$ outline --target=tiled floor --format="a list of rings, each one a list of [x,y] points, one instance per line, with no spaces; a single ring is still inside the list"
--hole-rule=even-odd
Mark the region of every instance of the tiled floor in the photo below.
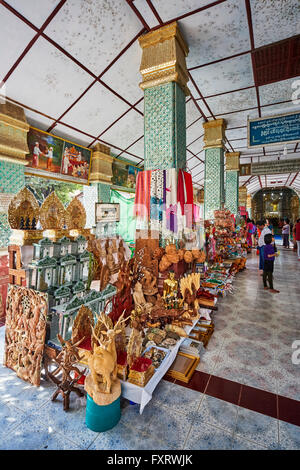
[[[273,295],[262,288],[262,280],[257,268],[257,259],[254,250],[247,263],[247,270],[239,274],[234,282],[235,294],[219,300],[219,311],[214,314],[215,332],[207,349],[203,352],[197,372],[187,386],[163,380],[154,392],[152,401],[146,407],[143,414],[139,415],[137,405],[132,405],[126,400],[122,400],[122,416],[118,426],[105,433],[94,433],[85,427],[85,398],[72,397],[70,411],[63,412],[61,401],[50,402],[53,386],[43,381],[40,388],[32,387],[16,377],[15,373],[0,365],[0,449],[232,449],[300,449],[300,427],[291,423],[300,422],[299,406],[293,406],[300,397],[299,365],[292,365],[292,342],[300,338],[300,294],[299,281],[300,267],[295,254],[290,251],[281,251],[281,256],[276,260],[275,285],[281,292]],[[5,328],[0,329],[0,359],[3,355],[4,337]]]

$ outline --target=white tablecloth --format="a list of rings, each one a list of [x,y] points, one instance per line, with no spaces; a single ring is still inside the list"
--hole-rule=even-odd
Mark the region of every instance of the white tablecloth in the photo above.
[[[181,345],[185,338],[183,336],[177,343],[170,351],[170,353],[163,363],[155,373],[149,381],[144,388],[131,383],[130,382],[121,380],[122,392],[122,396],[127,399],[135,403],[140,404],[140,414],[142,414],[145,407],[149,402],[152,398],[152,394],[154,390],[160,381],[167,372],[170,367],[174,361],[177,355],[177,353]],[[195,325],[199,320],[199,317],[194,321],[192,326],[185,326],[185,330],[188,335]],[[211,309],[204,309],[200,308],[200,314],[203,310],[211,312]]]

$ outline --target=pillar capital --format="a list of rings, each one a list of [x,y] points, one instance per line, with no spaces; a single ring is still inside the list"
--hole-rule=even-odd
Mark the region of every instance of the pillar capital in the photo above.
[[[187,70],[185,57],[188,55],[189,49],[181,33],[177,22],[175,22],[157,29],[139,37],[139,43],[142,49],[142,56],[140,70],[143,80],[139,86],[144,90],[151,87],[165,83],[172,82],[177,82],[187,96],[190,94],[187,85],[189,79]]]
[[[217,119],[209,121],[202,123],[204,130],[204,149],[213,148],[224,148],[225,135],[226,121],[223,119]]]
[[[6,102],[0,105],[0,160],[3,160],[18,164],[27,165],[26,155],[29,153],[27,142],[27,135],[30,126],[27,122],[23,108],[20,107],[9,102]]]
[[[243,186],[239,187],[239,205],[242,206],[246,206],[247,204],[247,190],[246,186]]]
[[[91,163],[89,179],[89,183],[96,183],[100,182],[102,183],[111,184],[112,172],[112,166],[113,158],[110,154],[110,148],[98,142],[93,148],[92,158]]]
[[[226,170],[230,170],[239,171],[239,162],[240,152],[227,152],[225,153],[226,159]]]

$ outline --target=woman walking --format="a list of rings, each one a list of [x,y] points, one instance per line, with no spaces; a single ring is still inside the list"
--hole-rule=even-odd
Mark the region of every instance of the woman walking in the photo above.
[[[284,223],[282,230],[283,242],[283,246],[287,248],[288,250],[289,246],[289,242],[290,226],[287,220],[285,220]]]

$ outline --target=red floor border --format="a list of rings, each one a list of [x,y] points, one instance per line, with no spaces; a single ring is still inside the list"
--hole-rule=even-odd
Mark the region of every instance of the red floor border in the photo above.
[[[205,373],[201,371],[195,371],[189,383],[186,383],[166,377],[164,379],[170,381],[187,388],[198,391],[205,394],[239,406],[289,423],[295,425],[300,426],[300,401],[296,400],[242,384],[220,377]]]

